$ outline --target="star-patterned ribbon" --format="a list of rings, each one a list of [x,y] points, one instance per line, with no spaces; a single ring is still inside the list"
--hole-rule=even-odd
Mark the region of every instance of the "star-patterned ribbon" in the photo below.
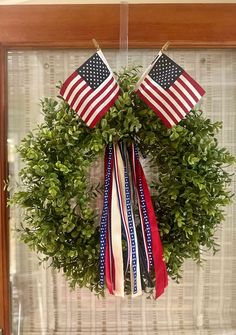
[[[150,246],[149,242],[151,239],[151,254],[150,252],[150,248],[148,249],[148,253],[150,265],[152,265],[152,259],[153,259],[155,274],[156,281],[155,286],[156,290],[155,297],[157,298],[163,293],[165,288],[168,284],[168,277],[165,262],[163,258],[163,252],[162,245],[158,229],[158,226],[154,210],[152,203],[150,192],[148,186],[141,164],[139,160],[138,153],[137,145],[133,144],[131,147],[132,157],[135,156],[136,184],[141,200],[142,213],[146,224],[145,226],[148,246]]]
[[[122,297],[124,296],[125,280],[126,275],[129,269],[132,296],[137,296],[142,294],[142,288],[145,288],[143,276],[150,272],[151,268],[154,268],[156,280],[156,298],[162,294],[168,282],[166,267],[163,257],[163,252],[154,210],[152,204],[151,197],[143,170],[139,160],[138,150],[136,145],[132,145],[127,149],[125,145],[121,143],[107,145],[104,162],[105,175],[104,202],[100,228],[100,285],[104,287],[104,278],[106,278],[106,285],[110,293]],[[136,198],[138,206],[142,233],[140,234],[142,241],[138,240],[135,219],[133,198]],[[127,256],[126,265],[125,264],[125,252]],[[132,194],[131,189],[137,190]],[[145,274],[140,271],[145,269]],[[124,247],[123,239],[126,242]]]

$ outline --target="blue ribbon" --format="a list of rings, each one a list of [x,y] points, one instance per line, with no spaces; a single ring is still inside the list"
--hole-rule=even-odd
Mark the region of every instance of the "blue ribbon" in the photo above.
[[[111,184],[112,176],[112,168],[111,164],[113,153],[113,145],[109,143],[107,150],[107,166],[105,176],[104,198],[104,203],[103,208],[100,225],[100,283],[101,287],[104,287],[105,267],[105,259],[106,241],[107,229],[109,210],[109,192]]]
[[[136,255],[137,246],[135,242],[135,233],[134,231],[135,227],[135,223],[133,219],[132,210],[131,195],[129,178],[127,170],[127,161],[124,152],[123,152],[122,156],[124,163],[125,186],[126,198],[126,205],[128,221],[129,228],[131,240],[132,263],[133,274],[134,276],[133,289],[133,294],[137,293],[137,253]]]
[[[153,265],[152,252],[152,242],[150,225],[147,213],[147,209],[146,204],[141,178],[139,178],[138,183],[138,188],[140,196],[140,200],[142,213],[144,221],[145,230],[147,239],[147,242],[148,254],[150,262],[149,263],[151,267]],[[138,164],[140,164],[139,159],[138,149],[136,144],[134,144],[134,149],[135,157],[137,161]]]

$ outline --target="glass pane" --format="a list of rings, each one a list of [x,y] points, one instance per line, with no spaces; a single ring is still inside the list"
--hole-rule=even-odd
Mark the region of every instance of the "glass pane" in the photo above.
[[[202,269],[191,261],[185,263],[183,271],[183,279],[179,285],[171,281],[165,294],[157,301],[147,300],[144,296],[133,300],[129,298],[122,299],[107,295],[105,299],[98,299],[86,289],[77,289],[71,292],[62,274],[54,272],[48,265],[39,266],[38,256],[17,240],[14,230],[19,226],[21,212],[17,209],[10,210],[11,239],[12,324],[13,334],[35,335],[64,334],[177,334],[236,334],[236,227],[234,220],[236,213],[236,204],[227,208],[227,220],[217,234],[220,250],[214,257],[210,254],[205,255],[206,261]],[[13,180],[17,180],[17,174],[21,166],[15,147],[26,133],[42,120],[39,103],[40,98],[50,96],[54,97],[59,93],[55,86],[57,82],[64,79],[90,56],[94,50],[86,50],[72,51],[11,51],[8,55],[9,115],[8,135],[10,175]],[[213,120],[223,120],[224,126],[219,138],[221,144],[229,149],[231,153],[236,154],[236,50],[170,50],[168,54],[198,80],[208,93],[203,101],[203,111]],[[156,53],[152,50],[129,50],[129,63],[143,64],[144,68],[150,63]],[[104,52],[113,70],[120,70],[121,63],[118,51],[110,50]],[[235,189],[235,178],[233,185]]]

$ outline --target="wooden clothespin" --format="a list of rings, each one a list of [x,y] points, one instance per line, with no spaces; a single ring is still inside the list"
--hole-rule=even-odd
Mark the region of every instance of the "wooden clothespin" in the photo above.
[[[168,41],[162,46],[161,51],[162,52],[166,51],[171,43],[172,42]]]
[[[94,45],[94,47],[98,50],[96,51],[100,50],[100,48],[98,42],[97,43],[96,39],[93,38],[92,41]]]

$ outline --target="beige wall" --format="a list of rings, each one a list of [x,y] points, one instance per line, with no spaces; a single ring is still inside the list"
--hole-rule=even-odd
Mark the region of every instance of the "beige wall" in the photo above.
[[[46,0],[0,0],[0,5],[22,4],[70,4],[101,3],[118,3],[122,2],[118,0],[67,0],[69,1],[63,0],[58,0],[54,1]],[[205,1],[201,0],[152,0],[148,1],[142,0],[130,0],[127,2],[132,3],[236,3],[236,0],[209,0]]]

